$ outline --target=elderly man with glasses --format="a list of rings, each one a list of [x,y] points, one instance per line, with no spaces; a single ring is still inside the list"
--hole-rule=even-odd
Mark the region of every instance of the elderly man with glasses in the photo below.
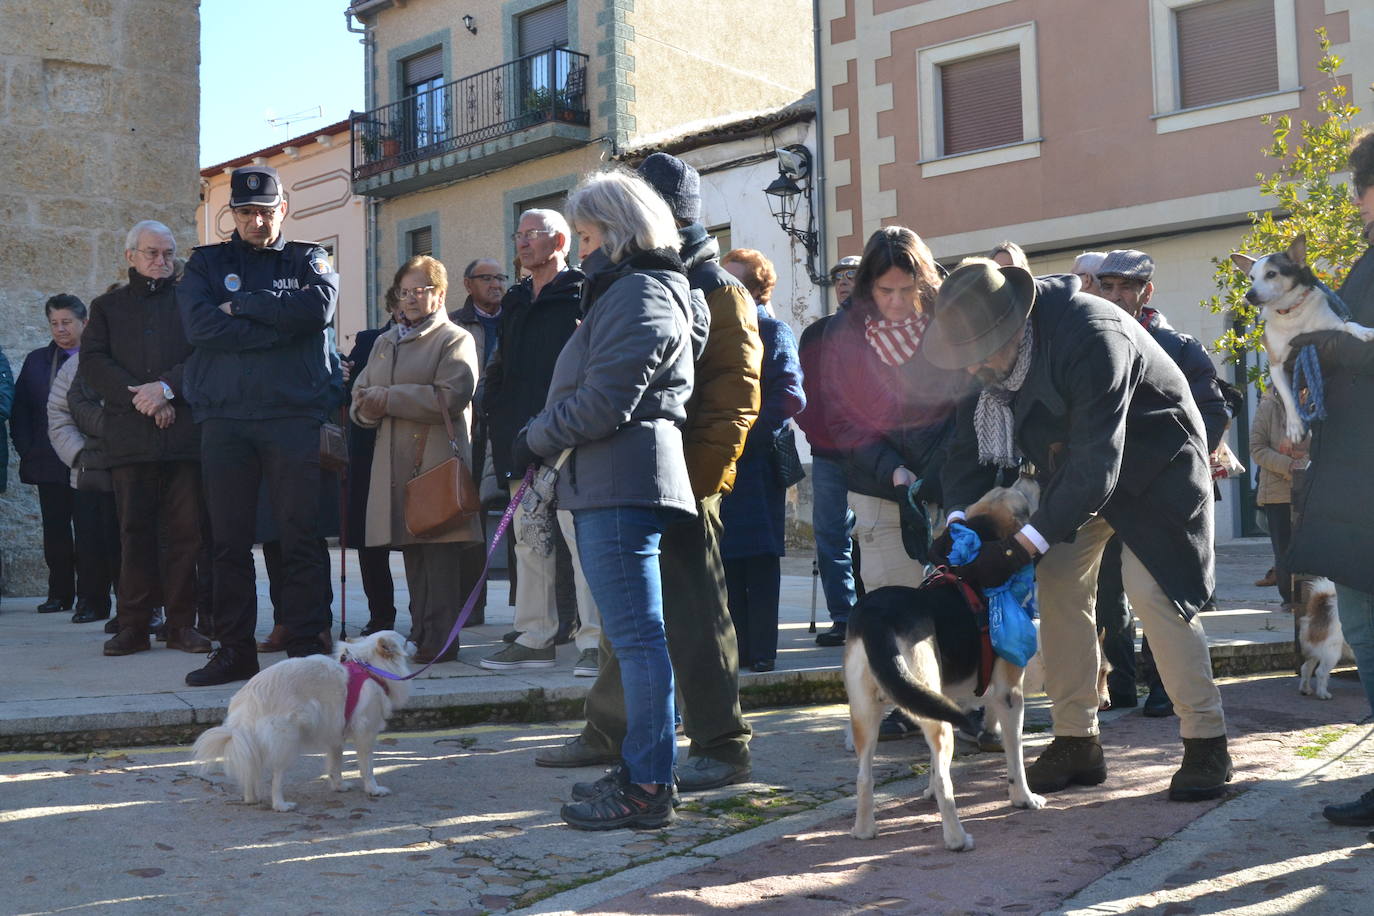
[[[288,207],[275,169],[248,165],[232,172],[230,203],[236,230],[228,241],[196,248],[177,287],[178,307],[193,350],[184,372],[185,396],[201,429],[202,465],[213,540],[214,630],[220,645],[205,667],[186,675],[189,686],[209,686],[249,678],[258,671],[256,642],[257,596],[252,554],[258,491],[265,482],[281,541],[284,566],[281,621],[288,629],[286,652],[292,657],[322,652],[320,634],[330,628],[328,556],[319,549],[320,479],[320,427],[334,401],[331,352],[326,338],[337,300],[337,276],[324,249],[312,243],[286,241],[282,230]]]
[[[168,647],[192,653],[209,652],[210,641],[194,629],[196,566],[201,537],[200,437],[185,399],[184,371],[191,349],[179,316],[174,292],[176,245],[171,231],[161,223],[147,219],[132,226],[125,240],[129,282],[95,299],[84,335],[79,375],[101,397],[104,422],[103,442],[110,464],[120,528],[121,557],[117,591],[117,633],[104,645],[104,655],[122,656],[150,649],[149,633],[155,607],[166,603]]]

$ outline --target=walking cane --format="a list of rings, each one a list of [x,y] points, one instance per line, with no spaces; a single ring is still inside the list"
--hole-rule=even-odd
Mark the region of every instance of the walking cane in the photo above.
[[[816,625],[817,591],[819,574],[818,563],[818,559],[814,557],[813,558],[810,615],[810,619],[808,632],[813,635],[817,630]]]
[[[348,521],[350,466],[346,464],[339,472],[340,530],[339,546],[340,556],[340,623],[339,640],[346,640],[346,615],[347,593],[346,564],[348,533]],[[346,437],[349,423],[346,407],[340,407],[341,425]]]

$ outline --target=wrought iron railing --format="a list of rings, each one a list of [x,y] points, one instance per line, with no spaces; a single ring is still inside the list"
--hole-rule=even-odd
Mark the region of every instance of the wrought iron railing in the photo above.
[[[353,177],[358,180],[381,171],[473,145],[547,121],[561,121],[588,126],[590,118],[586,95],[588,55],[553,47],[413,95],[365,113],[354,113],[351,120]]]

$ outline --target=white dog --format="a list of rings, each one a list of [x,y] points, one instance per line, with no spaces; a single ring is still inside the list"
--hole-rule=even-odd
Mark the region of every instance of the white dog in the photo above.
[[[203,765],[222,758],[225,772],[242,787],[244,804],[257,804],[262,776],[271,773],[271,808],[281,812],[293,810],[297,804],[285,801],[281,792],[285,772],[302,751],[324,751],[327,777],[335,792],[349,788],[341,777],[344,740],[352,738],[364,787],[369,796],[386,796],[391,790],[377,784],[373,774],[372,748],[387,718],[404,704],[409,695],[409,682],[385,679],[348,662],[357,660],[398,675],[408,674],[412,649],[398,632],[388,630],[351,642],[338,644],[332,656],[318,655],[284,660],[252,677],[232,698],[224,724],[205,731],[194,744],[193,757]]]
[[[1286,434],[1292,442],[1300,442],[1305,433],[1303,421],[1299,415],[1296,394],[1284,368],[1292,339],[1300,334],[1322,330],[1343,330],[1366,342],[1374,338],[1374,330],[1339,318],[1306,262],[1305,235],[1299,235],[1285,251],[1256,259],[1240,253],[1231,254],[1232,262],[1249,277],[1252,285],[1245,298],[1253,304],[1262,306],[1265,348],[1268,356],[1270,374],[1286,412]]]
[[[1314,695],[1323,700],[1333,699],[1327,685],[1332,669],[1343,660],[1353,660],[1353,654],[1349,644],[1345,642],[1337,608],[1335,586],[1329,579],[1319,578],[1309,582],[1305,605],[1300,609],[1299,630],[1299,642],[1303,658],[1299,691],[1303,695]],[[1312,684],[1315,675],[1315,692]]]

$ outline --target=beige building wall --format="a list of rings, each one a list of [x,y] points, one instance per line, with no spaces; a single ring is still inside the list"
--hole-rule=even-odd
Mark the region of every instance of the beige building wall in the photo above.
[[[288,196],[288,211],[282,232],[289,239],[320,243],[332,252],[339,275],[339,297],[335,325],[338,346],[346,355],[357,332],[367,327],[365,219],[364,200],[351,192],[349,128],[345,122],[306,134],[255,154],[202,169],[203,199],[196,212],[196,233],[200,244],[228,240],[235,229],[228,205],[230,172],[237,167],[251,163],[271,166],[278,170]]]
[[[159,219],[184,238],[191,239],[197,194],[199,22],[198,3],[181,0],[46,0],[0,3],[0,227],[0,344],[17,374],[26,354],[50,340],[42,305],[53,293],[74,293],[87,302],[125,274],[124,239],[129,226],[141,219]],[[6,594],[39,595],[45,586],[36,490],[18,481],[17,458],[10,454],[8,491],[0,496],[0,552],[3,556]]]

